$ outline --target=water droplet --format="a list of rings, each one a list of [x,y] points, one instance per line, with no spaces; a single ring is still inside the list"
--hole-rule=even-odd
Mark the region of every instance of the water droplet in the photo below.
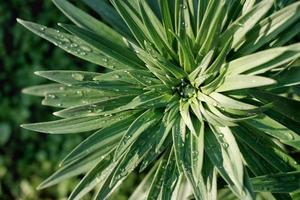
[[[55,99],[57,97],[53,94],[48,94],[47,97],[51,99]]]
[[[88,104],[88,101],[84,100],[81,102],[84,104]]]
[[[62,103],[58,103],[60,104],[58,104],[56,105],[60,107],[64,105]]]
[[[80,96],[83,96],[83,91],[78,90],[77,92],[76,90],[76,94]]]
[[[121,77],[118,75],[113,76],[117,79],[119,79]]]
[[[106,63],[107,61],[108,63],[108,59],[107,58],[103,58],[102,61]]]
[[[69,46],[73,48],[75,47],[78,47],[78,44],[77,43],[73,43]]]
[[[84,56],[88,54],[85,52],[80,52],[80,55]]]
[[[295,138],[293,134],[291,133],[289,133],[287,134],[290,140],[294,140]]]
[[[180,8],[186,9],[188,7],[184,4],[179,5],[182,7]]]
[[[64,91],[66,89],[63,87],[58,88],[62,91]]]
[[[59,38],[62,42],[69,43],[71,42],[70,39],[67,38],[63,36],[62,36]]]
[[[229,146],[229,144],[225,142],[222,144],[225,149],[227,149]]]
[[[92,52],[92,49],[90,47],[86,46],[80,46],[80,48],[84,51],[88,52]]]
[[[84,79],[84,75],[83,75],[79,73],[75,73],[71,75],[73,76],[72,77],[76,80],[79,81],[83,81]]]
[[[40,29],[41,31],[45,31],[47,29],[45,27],[41,27]]]

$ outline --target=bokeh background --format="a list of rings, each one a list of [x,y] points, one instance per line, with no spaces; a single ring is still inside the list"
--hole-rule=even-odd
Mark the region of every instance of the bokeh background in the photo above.
[[[57,22],[69,22],[54,5],[51,1],[33,0],[8,0],[10,1],[0,0],[0,7],[0,99],[0,200],[56,200],[65,199],[78,182],[79,178],[75,178],[45,190],[39,191],[35,189],[39,183],[53,173],[58,167],[58,163],[66,154],[87,136],[83,134],[61,135],[53,135],[41,134],[25,130],[20,128],[20,124],[28,122],[48,121],[52,118],[51,113],[55,111],[49,107],[41,106],[41,99],[22,94],[21,90],[26,87],[35,85],[45,83],[45,80],[33,75],[33,71],[55,69],[66,69],[79,70],[102,71],[101,67],[83,61],[67,53],[35,35],[20,25],[15,22],[17,17],[27,20],[34,21],[48,26],[57,27]],[[120,189],[114,195],[112,199],[122,200],[127,198],[130,193],[139,180],[136,175],[132,175]],[[83,7],[77,0],[76,5]],[[90,196],[85,199],[91,199]]]

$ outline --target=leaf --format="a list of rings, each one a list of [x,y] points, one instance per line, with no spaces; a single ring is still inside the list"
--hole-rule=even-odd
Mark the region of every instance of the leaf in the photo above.
[[[292,68],[284,70],[284,71],[273,77],[273,79],[277,81],[277,85],[273,87],[276,88],[286,87],[298,85],[300,84],[300,67],[292,67]]]
[[[48,93],[53,93],[61,91],[61,88],[64,88],[64,85],[60,84],[45,84],[43,85],[33,86],[26,88],[22,90],[22,93],[30,95],[38,96],[42,97],[46,95]]]
[[[143,177],[143,181],[139,184],[135,190],[131,195],[129,198],[129,200],[135,200],[137,199],[146,200],[148,192],[149,192],[150,186],[153,180],[156,170],[157,166],[155,166],[151,168],[150,173],[149,171],[144,179]]]
[[[233,132],[238,139],[243,141],[251,148],[261,156],[269,163],[275,168],[283,172],[293,171],[296,167],[295,160],[284,152],[271,140],[267,138],[256,129],[249,127],[250,126],[245,127],[239,126],[240,127],[236,127],[232,128]],[[265,151],[267,147],[268,151]]]
[[[267,192],[280,193],[289,193],[294,192],[300,188],[299,182],[300,176],[300,172],[298,171],[293,171],[295,172],[281,173],[275,174],[262,176],[253,178],[251,180],[253,187],[255,191]]]
[[[86,117],[97,116],[102,115],[106,116],[111,115],[117,112],[116,108],[117,108],[126,104],[130,102],[135,97],[132,95],[124,95],[126,96],[112,97],[107,99],[99,100],[99,101],[92,104],[83,105],[69,108],[59,111],[54,113],[55,116],[58,116],[63,118]]]
[[[166,167],[164,171],[163,184],[163,186],[161,190],[161,198],[164,199],[171,199],[172,194],[174,191],[179,178],[179,174],[177,169],[176,162],[174,154],[174,150],[173,147],[169,155],[168,161]]]
[[[139,1],[140,7],[140,13],[149,36],[150,36],[153,43],[162,55],[166,54],[167,53],[172,57],[176,59],[177,57],[176,53],[174,51],[170,45],[167,40],[166,34],[160,21],[159,20],[152,11],[148,4],[143,1]]]
[[[212,162],[217,168],[219,172],[226,181],[233,192],[239,197],[246,198],[249,194],[251,197],[251,189],[246,187],[244,183],[244,172],[242,160],[239,149],[231,131],[228,127],[215,127],[212,129],[214,133],[210,131],[205,133],[205,144],[206,142],[205,150],[207,154]]]
[[[109,58],[96,48],[77,37],[66,33],[63,33],[58,30],[46,27],[32,22],[26,21],[19,19],[17,19],[18,22],[31,31],[41,37],[56,45],[71,54],[82,59],[105,67],[111,69],[115,69],[110,66],[115,66],[116,63]]]
[[[227,68],[227,74],[234,75],[244,73],[254,75],[261,74],[270,70],[288,63],[299,57],[300,57],[300,42],[295,44],[283,47],[274,48],[265,50],[252,54],[236,59],[228,63]]]
[[[88,81],[87,82],[83,82],[75,84],[72,86],[84,88],[87,90],[90,89],[95,89],[99,91],[109,92],[116,93],[119,95],[138,95],[142,93],[143,91],[141,85],[134,85],[119,81]]]
[[[92,89],[88,89],[81,87],[72,87],[61,85],[61,86],[54,90],[49,90],[48,87],[42,89],[48,89],[44,91],[43,90],[45,98],[42,102],[43,105],[52,106],[62,108],[66,108],[76,106],[80,106],[88,104],[92,104],[101,101],[107,100],[110,98],[116,97],[118,96],[122,96],[122,93],[119,93],[115,91],[107,91]]]
[[[265,115],[263,116],[248,120],[244,123],[251,125],[254,128],[256,128],[271,136],[272,136],[278,139],[283,143],[292,146],[297,149],[300,149],[300,145],[294,142],[300,140],[300,138],[298,134],[271,118]]]
[[[110,72],[103,74],[102,74],[94,78],[95,81],[120,81],[132,84],[140,85],[141,84],[145,86],[153,85],[157,84],[161,84],[161,81],[160,81],[150,72],[146,70],[118,70]]]
[[[145,38],[147,41],[148,39],[148,35],[144,34],[146,33],[145,28],[139,16],[135,12],[133,7],[127,3],[122,1],[111,0],[112,5],[113,5],[123,19],[134,36],[140,45],[143,46]],[[139,8],[138,3],[135,8],[135,9]]]
[[[157,110],[149,109],[139,116],[130,126],[127,131],[124,135],[119,144],[116,150],[115,159],[119,158],[128,148],[145,130],[149,129],[155,125],[160,119],[161,113]]]
[[[214,92],[209,95],[211,97],[219,103],[221,107],[225,108],[241,110],[251,110],[257,108],[256,106],[240,101],[234,99],[217,92]]]
[[[72,25],[62,24],[58,24],[62,27],[80,38],[84,41],[93,46],[99,50],[105,55],[107,56],[109,60],[111,60],[116,64],[112,66],[109,68],[116,69],[140,69],[144,67],[144,64],[137,58],[133,52],[132,52],[127,48],[121,46],[113,42],[106,39],[106,37],[101,37],[87,30]]]
[[[65,157],[61,163],[61,165],[69,163],[73,161],[84,157],[90,153],[95,151],[102,152],[102,154],[109,151],[111,149],[117,145],[125,132],[130,125],[136,118],[140,113],[135,113],[137,114],[127,116],[123,120],[115,122],[109,126],[105,127],[98,131],[93,134],[87,138],[77,146]]]
[[[165,168],[167,164],[168,160],[168,155],[166,152],[165,154],[161,159],[159,162],[159,164],[153,180],[150,187],[148,195],[147,200],[158,199],[158,198],[163,187],[164,187],[163,184]]]
[[[251,32],[246,37],[245,44],[237,51],[237,55],[246,55],[256,51],[258,49],[273,39],[280,33],[286,30],[289,26],[295,22],[300,18],[300,14],[299,10],[300,6],[300,2],[295,2],[274,13],[270,16],[266,18],[263,20],[253,28]]]
[[[247,5],[246,4],[245,2],[244,7],[244,11],[245,9],[249,10],[247,12],[243,13],[243,15],[236,20],[221,34],[220,39],[220,46],[224,46],[231,37],[233,38],[232,43],[230,46],[234,49],[238,47],[243,40],[245,40],[245,37],[248,32],[251,32],[251,30],[259,21],[262,17],[266,15],[273,5],[273,2],[268,0],[264,0],[249,9],[248,5],[253,3],[249,1],[247,1]]]
[[[104,116],[88,117],[72,118],[59,120],[48,122],[36,123],[30,124],[26,124],[22,125],[23,128],[34,131],[45,133],[56,134],[60,134],[77,133],[89,131],[102,128],[122,119],[123,118],[130,114],[132,114],[136,112],[134,111],[126,111],[128,112],[123,112],[115,115],[113,116]]]
[[[120,45],[125,46],[124,42],[122,40],[122,36],[114,30],[100,21],[89,15],[85,12],[76,7],[72,4],[65,0],[52,0],[57,7],[71,20],[77,25],[80,27],[84,28],[96,33],[101,37],[104,37],[109,40],[119,44]]]
[[[190,130],[193,134],[197,134],[196,133],[190,114],[189,109],[189,103],[187,102],[185,102],[181,100],[180,103],[180,113],[182,118],[186,125]]]
[[[122,110],[132,109],[139,108],[157,108],[166,106],[170,99],[171,99],[171,95],[169,94],[159,94],[155,91],[148,91],[150,92],[146,92],[140,95],[135,98],[129,103],[128,104],[118,108],[117,110],[121,111]]]
[[[97,184],[103,184],[103,180],[107,179],[107,178],[110,174],[113,168],[115,167],[116,163],[112,163],[113,157],[113,155],[114,151],[111,151],[111,152],[101,158],[100,162],[98,162],[96,166],[91,169],[81,180],[77,185],[70,195],[68,199],[80,199],[86,194],[92,190]]]
[[[150,147],[154,145],[157,141],[157,135],[159,134],[158,129],[159,126],[155,126],[155,127],[151,129],[147,129],[127,150],[126,153],[121,159],[110,183],[110,186],[113,186],[125,177],[129,175],[138,165],[143,159],[147,152],[149,151]]]
[[[100,15],[103,20],[104,21],[108,23],[116,30],[122,34],[130,37],[131,35],[130,31],[126,25],[123,21],[123,20],[112,6],[108,5],[110,4],[105,1],[89,0],[83,0],[87,5]]]
[[[70,163],[64,166],[59,169],[53,174],[39,185],[37,189],[43,189],[54,185],[72,177],[82,174],[86,172],[96,165],[101,158],[98,153],[99,152],[93,152],[80,159]]]
[[[93,81],[93,78],[100,75],[100,73],[90,72],[80,71],[60,70],[55,70],[51,71],[36,71],[35,74],[39,76],[43,77],[56,82],[67,85],[71,85],[73,84],[80,83],[83,81]]]
[[[299,108],[300,106],[300,102],[295,100],[280,96],[267,92],[260,91],[256,90],[258,91],[249,91],[249,94],[258,99],[264,103],[272,103],[272,109],[278,112],[292,120],[296,121],[296,122],[300,123],[300,112],[295,112],[295,108]]]
[[[235,90],[239,90],[249,88],[261,87],[264,86],[271,85],[277,83],[273,79],[267,78],[261,76],[243,75],[235,75],[233,76],[225,77],[224,81],[222,83],[215,91],[218,92],[222,92]]]

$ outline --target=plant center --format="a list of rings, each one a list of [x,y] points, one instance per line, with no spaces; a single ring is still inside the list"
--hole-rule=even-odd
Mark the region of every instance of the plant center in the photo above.
[[[186,100],[192,97],[196,94],[197,90],[197,89],[190,84],[189,81],[182,79],[180,85],[177,85],[179,86],[173,88],[174,91],[178,93],[180,97],[181,97],[185,100]]]

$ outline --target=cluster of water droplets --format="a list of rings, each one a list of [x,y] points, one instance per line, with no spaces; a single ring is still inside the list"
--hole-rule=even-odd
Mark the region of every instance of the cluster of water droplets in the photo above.
[[[44,26],[43,26],[41,27],[40,28],[40,33],[42,37],[49,37],[49,35],[55,35],[54,36],[52,42],[57,46],[58,46],[66,50],[70,53],[76,54],[77,55],[84,56],[88,54],[89,53],[93,52],[92,48],[86,45],[81,44],[74,41],[60,32],[59,30],[55,30],[55,33],[53,34],[53,30],[49,30],[48,32],[48,28]],[[48,34],[47,36],[45,35]]]
[[[192,86],[187,80],[181,79],[181,84],[176,87],[172,87],[173,92],[174,92],[178,93],[181,98],[185,101],[191,98],[197,94],[197,89]]]
[[[229,146],[229,144],[225,141],[224,136],[224,134],[222,133],[218,133],[218,140],[222,143],[220,144],[224,147],[223,148],[227,149]]]

